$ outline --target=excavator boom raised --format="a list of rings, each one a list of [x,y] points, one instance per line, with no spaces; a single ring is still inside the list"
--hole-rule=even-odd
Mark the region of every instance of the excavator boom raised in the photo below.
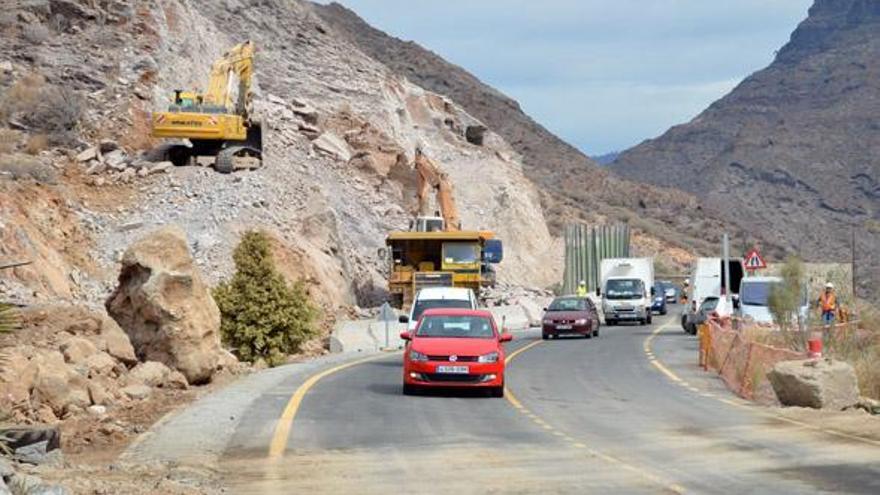
[[[461,231],[461,222],[455,202],[453,186],[447,174],[441,171],[433,161],[417,149],[415,157],[415,168],[418,174],[419,182],[418,189],[419,215],[430,215],[429,206],[431,189],[436,190],[437,203],[447,231]]]

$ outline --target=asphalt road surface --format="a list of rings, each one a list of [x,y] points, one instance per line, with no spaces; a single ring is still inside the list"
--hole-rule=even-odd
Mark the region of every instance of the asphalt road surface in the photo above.
[[[693,364],[696,355],[694,338],[684,335],[671,315],[657,318],[653,327],[630,326],[602,327],[600,338],[541,341],[537,332],[526,333],[508,346],[507,398],[488,398],[478,394],[436,393],[420,396],[401,395],[401,355],[397,353],[327,371],[304,384],[301,379],[274,390],[251,408],[235,435],[223,468],[235,494],[353,493],[880,493],[880,445],[842,438],[787,422],[759,408],[746,405],[716,385],[715,391],[690,385],[703,379]]]

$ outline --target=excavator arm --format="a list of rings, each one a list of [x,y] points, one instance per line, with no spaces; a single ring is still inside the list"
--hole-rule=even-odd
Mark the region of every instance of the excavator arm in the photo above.
[[[448,231],[461,231],[461,222],[454,199],[453,186],[446,173],[442,172],[437,165],[417,148],[415,155],[415,168],[418,174],[418,198],[420,215],[430,215],[429,207],[430,203],[429,198],[431,190],[435,190],[438,205]]]
[[[234,46],[212,65],[208,87],[204,95],[205,104],[224,107],[227,112],[237,114],[247,118],[250,110],[251,90],[253,71],[254,45],[250,40]],[[236,81],[238,85],[237,94],[233,89]],[[235,96],[236,101],[232,101]]]

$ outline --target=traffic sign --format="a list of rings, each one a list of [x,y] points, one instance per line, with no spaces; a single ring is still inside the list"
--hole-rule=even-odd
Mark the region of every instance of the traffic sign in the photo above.
[[[397,314],[388,302],[385,302],[381,307],[378,315],[377,316],[377,320],[381,322],[392,322],[397,321],[398,317]]]
[[[753,248],[746,254],[745,258],[744,263],[746,270],[752,271],[760,269],[765,269],[767,266],[764,260],[761,256],[757,249],[758,248]]]

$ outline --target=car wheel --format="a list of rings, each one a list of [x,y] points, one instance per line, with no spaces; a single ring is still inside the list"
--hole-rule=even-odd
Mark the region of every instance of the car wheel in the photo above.
[[[499,398],[503,398],[504,396],[504,387],[503,385],[498,387],[494,387],[490,389],[490,393],[491,397]]]
[[[545,333],[542,333],[542,340],[549,340],[549,335]]]
[[[667,310],[665,307],[660,311],[660,315],[666,315],[668,311]]]
[[[599,335],[599,330],[597,329],[593,331],[593,335],[594,337],[598,337]]]
[[[652,323],[652,315],[649,314],[647,318],[646,319],[646,323],[647,325],[651,325]]]
[[[412,385],[404,383],[403,386],[403,394],[406,395],[416,395],[417,391],[416,387]]]
[[[592,332],[587,332],[584,336],[585,339],[589,339],[592,338],[593,334]]]

